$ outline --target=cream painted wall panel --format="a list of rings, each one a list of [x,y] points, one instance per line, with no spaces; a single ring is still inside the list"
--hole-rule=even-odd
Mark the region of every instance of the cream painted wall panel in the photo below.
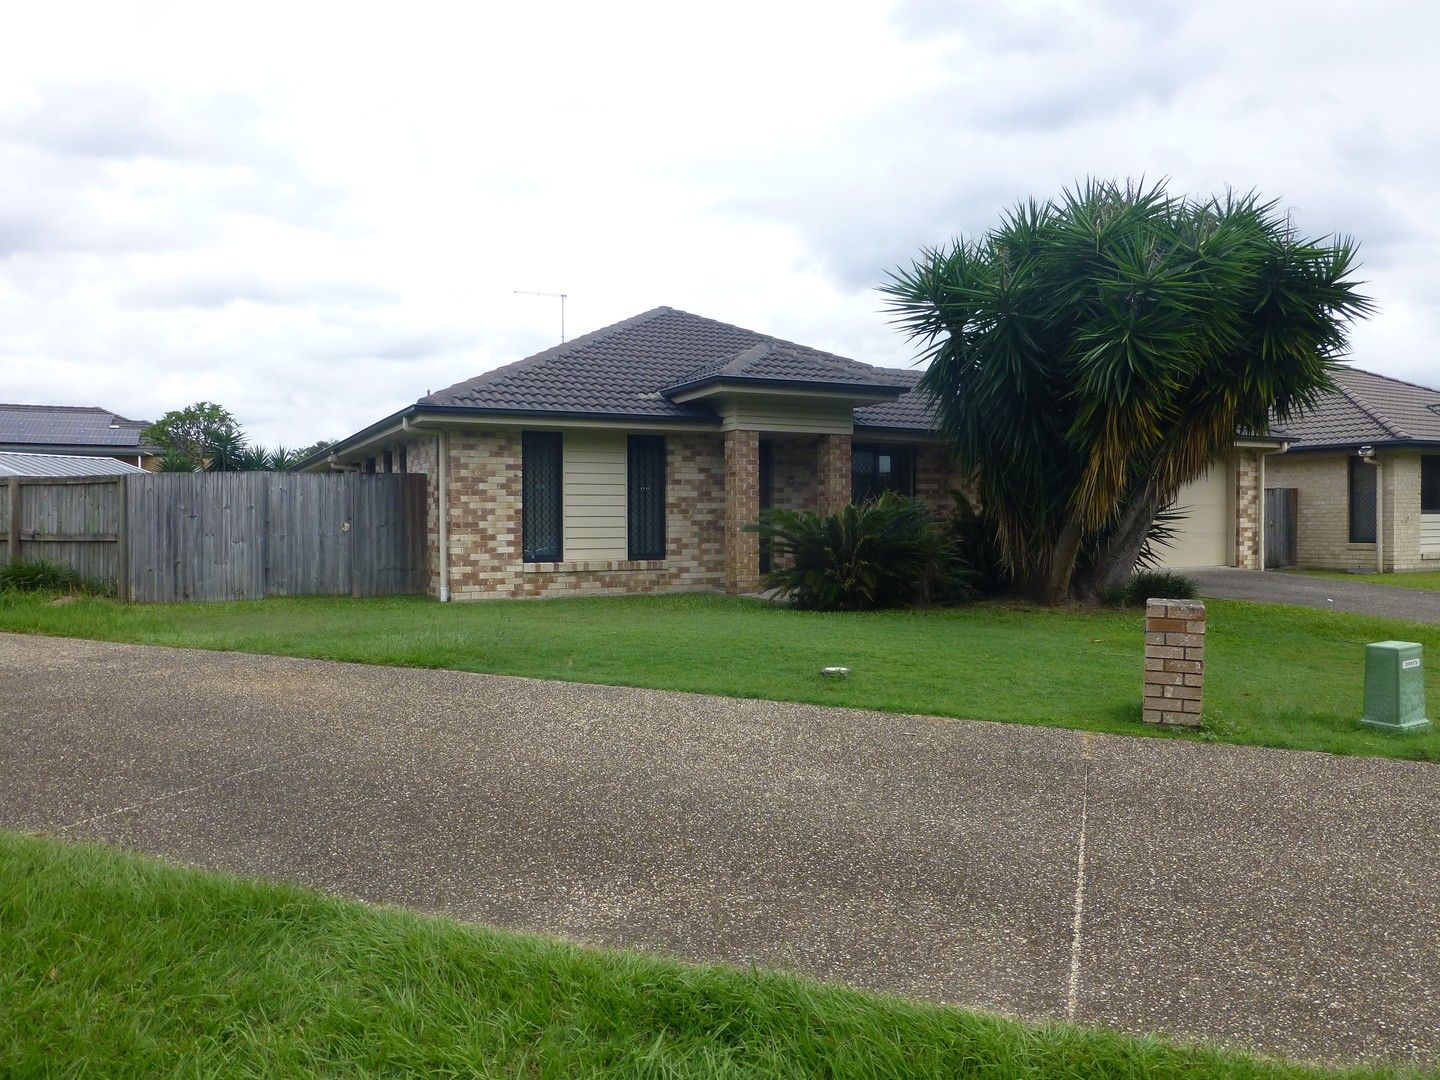
[[[1440,514],[1422,514],[1421,523],[1420,555],[1422,559],[1440,559]]]
[[[1232,504],[1233,481],[1230,461],[1224,461],[1212,466],[1203,477],[1182,488],[1176,500],[1176,507],[1188,508],[1187,517],[1176,526],[1176,535],[1170,547],[1160,549],[1161,565],[1168,569],[1202,568],[1227,565],[1232,563],[1235,525]]]
[[[843,404],[823,405],[800,398],[745,398],[731,399],[722,410],[722,430],[751,430],[819,434],[850,434],[853,429],[853,409]]]
[[[625,432],[569,429],[564,432],[563,481],[564,559],[568,561],[597,560],[623,560],[627,554],[626,529],[626,476],[627,436]]]

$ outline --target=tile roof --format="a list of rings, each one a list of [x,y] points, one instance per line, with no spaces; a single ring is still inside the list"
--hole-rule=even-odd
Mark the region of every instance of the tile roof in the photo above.
[[[912,388],[894,400],[860,407],[854,409],[854,423],[857,428],[879,428],[931,432],[934,426],[934,408],[928,397],[914,388],[923,374],[923,369],[899,369],[883,368],[885,379]]]
[[[719,379],[738,381],[820,383],[878,389],[904,385],[888,378],[891,371],[668,307],[660,307],[418,399],[421,406],[464,407],[501,412],[549,412],[570,415],[598,415],[644,419],[714,420],[714,412],[699,403],[675,403],[662,392]]]
[[[1296,441],[1295,450],[1348,446],[1440,442],[1440,391],[1351,367],[1339,366],[1334,373],[1337,390],[1327,395],[1309,412],[1290,419],[1285,425],[1286,430]]]
[[[146,422],[130,420],[98,407],[87,407],[17,404],[0,404],[0,446],[51,446],[80,447],[87,446],[126,449],[136,452],[151,452],[154,448],[142,445],[139,433],[147,426]]]
[[[141,474],[145,471],[118,459],[99,456],[84,456],[32,453],[17,453],[0,451],[0,476],[74,477],[79,476],[109,476],[129,474]]]

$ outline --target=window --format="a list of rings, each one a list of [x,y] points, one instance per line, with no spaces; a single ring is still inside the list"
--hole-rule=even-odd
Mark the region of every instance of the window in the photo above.
[[[523,560],[527,562],[557,562],[562,560],[562,481],[563,435],[558,432],[528,432],[522,432],[522,538]]]
[[[1373,544],[1376,540],[1377,468],[1352,455],[1349,459],[1349,542]]]
[[[907,496],[914,494],[914,447],[904,446],[858,443],[852,447],[852,500],[857,503],[876,497],[885,491],[894,491]]]
[[[398,450],[398,471],[401,473],[407,473],[407,447],[403,443]]]
[[[374,474],[376,471],[376,459],[373,457],[368,457],[364,459],[364,472],[367,474]]]
[[[1421,459],[1421,513],[1428,515],[1440,515],[1440,455],[1424,455]]]
[[[627,455],[627,516],[628,558],[632,560],[652,560],[666,558],[666,518],[665,509],[666,487],[666,445],[664,436],[631,435],[628,440]]]
[[[394,460],[392,451],[388,449],[383,452],[383,472],[388,474],[394,472],[393,463]]]

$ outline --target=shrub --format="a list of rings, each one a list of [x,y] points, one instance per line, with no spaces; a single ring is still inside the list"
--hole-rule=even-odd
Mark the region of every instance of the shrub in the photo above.
[[[847,507],[833,515],[774,510],[765,511],[755,529],[770,549],[776,568],[766,577],[766,584],[802,607],[820,610],[864,610],[954,599],[967,592],[955,538],[918,501],[887,492],[875,500]]]
[[[1132,605],[1143,605],[1149,597],[1173,599],[1194,599],[1199,588],[1194,580],[1174,572],[1145,570],[1136,573],[1127,584],[1125,590],[1125,600]]]
[[[96,591],[86,579],[73,569],[45,560],[20,560],[0,564],[0,590],[10,590],[34,592],[81,592]]]

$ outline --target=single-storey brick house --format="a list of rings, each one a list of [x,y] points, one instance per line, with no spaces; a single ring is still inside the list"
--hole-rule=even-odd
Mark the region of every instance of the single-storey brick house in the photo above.
[[[920,372],[878,367],[663,306],[426,396],[302,463],[301,468],[425,473],[429,481],[430,591],[443,599],[707,590],[741,593],[758,589],[763,566],[757,535],[745,530],[765,507],[829,511],[883,489],[902,490],[944,512],[964,480],[935,436],[928,404],[914,388]],[[1280,439],[1246,439],[1178,500],[1192,510],[1168,559],[1173,566],[1259,565],[1263,455],[1283,449]]]
[[[1307,414],[1285,424],[1295,440],[1287,453],[1270,461],[1265,487],[1296,490],[1295,554],[1301,567],[1399,571],[1440,568],[1440,391],[1346,366],[1336,371],[1337,388]]]

